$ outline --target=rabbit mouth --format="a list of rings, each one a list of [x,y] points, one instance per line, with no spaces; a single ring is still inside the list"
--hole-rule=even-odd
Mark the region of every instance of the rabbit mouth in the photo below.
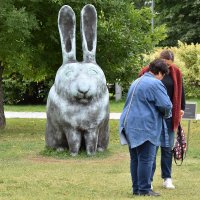
[[[86,104],[90,102],[91,102],[92,98],[92,96],[88,96],[84,94],[85,95],[80,95],[76,97],[76,100],[81,103]]]

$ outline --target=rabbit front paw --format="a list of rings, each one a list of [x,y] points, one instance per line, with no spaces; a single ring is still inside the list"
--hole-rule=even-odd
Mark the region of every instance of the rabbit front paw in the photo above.
[[[68,142],[70,155],[72,156],[76,156],[78,154],[81,144],[81,135],[80,133],[75,131],[76,130],[71,130],[67,135]]]
[[[91,131],[85,134],[84,135],[85,142],[87,155],[90,156],[95,155],[97,147],[97,140],[98,140],[97,136],[96,131]]]
[[[101,147],[98,147],[97,150],[99,152],[103,152],[105,149]]]
[[[65,150],[65,148],[61,147],[59,147],[55,150],[58,152],[64,152]]]
[[[69,154],[73,157],[77,156],[78,154],[78,152],[72,152]]]

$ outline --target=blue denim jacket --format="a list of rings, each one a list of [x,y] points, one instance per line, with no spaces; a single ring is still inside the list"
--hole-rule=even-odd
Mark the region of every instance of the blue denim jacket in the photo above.
[[[164,137],[161,137],[161,132],[165,135],[167,128],[164,122],[163,118],[166,118],[170,116],[172,107],[172,104],[169,98],[165,87],[160,80],[156,79],[154,75],[148,72],[141,77],[133,82],[129,90],[124,108],[120,118],[120,138],[121,144],[129,144],[130,148],[134,148],[142,144],[146,141],[150,141],[153,145],[159,146],[161,142],[167,143],[168,139]]]

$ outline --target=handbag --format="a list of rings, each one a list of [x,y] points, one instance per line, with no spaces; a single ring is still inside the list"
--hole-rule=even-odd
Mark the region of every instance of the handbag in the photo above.
[[[174,160],[177,165],[179,165],[181,165],[183,161],[186,156],[187,146],[186,139],[184,131],[181,126],[180,123],[177,130],[177,135],[175,144],[172,151],[173,153]],[[180,163],[178,164],[178,161],[180,161]]]

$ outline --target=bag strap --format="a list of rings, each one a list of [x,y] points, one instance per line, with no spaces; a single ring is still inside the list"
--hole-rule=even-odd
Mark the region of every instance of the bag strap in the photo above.
[[[177,159],[175,158],[175,154],[174,156],[174,161],[177,166],[181,166],[183,162],[183,158],[182,156],[181,161],[178,165]]]
[[[128,114],[130,110],[131,105],[135,91],[139,83],[143,77],[143,76],[139,78],[138,79],[135,86],[131,95],[131,99],[129,105],[128,104],[128,108],[124,121],[124,128],[127,120]]]

